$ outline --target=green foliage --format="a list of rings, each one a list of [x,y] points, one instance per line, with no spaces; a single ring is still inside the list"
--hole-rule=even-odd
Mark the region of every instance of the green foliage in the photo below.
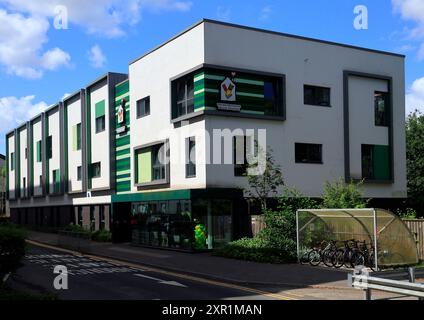
[[[406,145],[407,169],[408,204],[420,213],[424,212],[424,142],[424,115],[418,111],[415,111],[408,116],[406,123]]]
[[[363,194],[360,188],[363,183],[363,181],[356,183],[355,182],[345,183],[342,178],[332,183],[328,182],[325,183],[324,190],[322,208],[329,209],[335,209],[358,208],[366,208],[369,201],[363,198]]]
[[[410,208],[408,208],[404,211],[403,211],[399,209],[397,211],[397,215],[402,219],[417,219],[417,213],[414,209]]]
[[[245,238],[232,242],[221,248],[216,250],[215,253],[217,255],[229,258],[259,262],[266,263],[285,263],[294,262],[294,257],[288,252],[275,248],[269,247],[267,243],[262,239],[258,237],[254,238]]]
[[[25,241],[26,235],[25,231],[15,226],[6,224],[4,225],[0,225],[0,274],[4,274],[9,272],[13,272],[20,264],[21,259],[25,254]]]
[[[63,229],[65,231],[79,233],[90,234],[91,232],[85,228],[79,225],[70,224]]]
[[[111,242],[112,238],[112,234],[110,231],[104,230],[100,230],[93,232],[91,235],[91,240],[99,242]]]
[[[290,189],[286,188],[283,192],[283,196],[279,200],[279,204],[277,210],[273,210],[265,209],[263,216],[266,227],[254,238],[250,239],[246,238],[233,242],[216,251],[217,255],[239,259],[248,260],[259,262],[282,263],[294,262],[296,259],[296,212],[298,209],[315,208],[319,205],[313,200],[304,196],[300,192],[295,189]]]
[[[259,201],[263,210],[267,209],[267,199],[273,197],[277,196],[279,188],[284,185],[284,181],[282,171],[280,166],[276,164],[273,155],[273,150],[268,147],[265,158],[264,167],[261,167],[260,163],[252,163],[251,158],[249,161],[248,171],[258,172],[256,173],[248,174],[248,179],[249,187],[245,191],[248,197]],[[262,150],[258,147],[258,155],[263,154]]]

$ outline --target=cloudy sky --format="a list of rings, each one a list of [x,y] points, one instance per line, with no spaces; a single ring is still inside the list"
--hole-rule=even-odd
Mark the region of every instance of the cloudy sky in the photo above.
[[[107,71],[128,72],[128,62],[174,35],[202,18],[210,18],[283,32],[406,54],[406,92],[407,113],[417,108],[424,111],[424,0],[298,0],[266,1],[226,0],[64,0],[0,0],[0,153],[4,153],[4,133],[61,99],[67,94],[74,92]],[[369,30],[355,30],[353,26],[354,15],[353,9],[358,4],[367,6],[369,13]],[[68,25],[62,18],[66,8]]]

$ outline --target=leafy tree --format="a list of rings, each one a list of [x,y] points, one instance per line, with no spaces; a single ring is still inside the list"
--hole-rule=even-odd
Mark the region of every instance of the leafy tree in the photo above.
[[[424,135],[424,116],[420,111],[415,111],[408,116],[406,123],[406,144],[407,166],[407,176],[408,198],[408,204],[414,208],[418,213],[422,213],[424,210]]]
[[[369,201],[363,197],[363,193],[360,189],[363,183],[363,181],[356,183],[355,182],[345,183],[343,179],[340,179],[332,183],[328,182],[325,183],[324,189],[322,208],[333,209],[356,208],[365,208]]]
[[[267,199],[277,196],[279,188],[284,185],[284,182],[282,170],[280,166],[276,164],[273,155],[273,150],[269,147],[265,156],[265,161],[264,165],[263,172],[259,174],[252,174],[248,175],[249,188],[245,190],[247,195],[252,198],[257,200],[260,202],[262,211],[267,210]],[[260,164],[256,163],[251,164],[252,161],[249,161],[248,170],[250,169],[254,171],[260,167]],[[262,151],[259,149],[258,154]]]

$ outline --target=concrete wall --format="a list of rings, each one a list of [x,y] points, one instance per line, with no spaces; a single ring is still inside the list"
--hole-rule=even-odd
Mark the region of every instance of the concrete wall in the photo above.
[[[131,126],[131,145],[132,191],[136,193],[134,169],[134,148],[161,140],[169,139],[170,147],[170,166],[171,178],[170,185],[171,189],[204,188],[206,184],[205,167],[198,166],[196,178],[186,179],[185,174],[185,137],[196,136],[197,161],[204,162],[203,141],[205,125],[204,121],[199,121],[187,126],[176,128],[171,124],[170,83],[171,79],[204,62],[204,40],[203,25],[199,25],[192,30],[134,63],[129,66],[129,72],[131,104],[130,108]],[[136,102],[150,95],[150,115],[139,119],[136,118]]]
[[[60,136],[60,124],[59,109],[54,110],[56,111],[52,111],[47,115],[48,127],[48,133],[45,137],[52,136],[52,158],[48,160],[48,165],[49,173],[48,171],[49,181],[49,194],[53,194],[54,190],[53,171],[56,170],[60,170],[60,143],[61,145]]]
[[[9,198],[11,199],[15,199],[16,195],[15,188],[15,179],[16,161],[15,164],[15,170],[11,171],[11,156],[13,152],[16,157],[15,150],[15,139],[14,135],[12,135],[7,138],[8,144],[8,153],[9,169],[8,173],[9,189]]]
[[[69,192],[82,192],[82,181],[78,181],[77,168],[82,165],[82,148],[79,150],[74,150],[73,145],[73,134],[74,126],[81,123],[81,103],[80,94],[73,99],[69,100],[67,106],[68,124],[67,128],[68,144],[68,188]]]
[[[18,131],[18,133],[20,137],[20,142],[19,146],[20,154],[19,164],[17,165],[20,165],[20,179],[19,183],[20,187],[20,198],[24,198],[28,196],[28,186],[29,182],[28,175],[28,161],[26,155],[25,157],[25,152],[27,148],[27,130],[26,128],[22,128],[22,129]],[[24,179],[25,181],[25,187],[24,184]]]
[[[219,117],[208,118],[206,127],[210,130],[214,128],[262,128],[267,130],[268,143],[274,150],[277,162],[283,167],[286,184],[296,186],[308,196],[320,196],[324,182],[344,177],[343,75],[343,70],[350,70],[393,77],[393,87],[395,166],[395,183],[388,185],[367,185],[364,190],[367,197],[406,197],[406,177],[404,124],[404,59],[399,57],[298,39],[272,34],[209,23],[205,23],[205,63],[224,66],[277,73],[286,75],[286,86],[287,120],[282,122]],[[368,99],[370,90],[381,87],[380,83],[362,81],[354,89],[354,96],[367,97],[368,101],[355,101],[356,110],[353,117],[362,119],[363,125],[352,126],[351,136],[357,139],[374,136],[380,128],[372,128],[374,107],[374,103]],[[294,142],[315,143],[323,144],[323,164],[296,164],[294,160]],[[237,186],[246,186],[246,179],[234,177],[230,168],[210,165],[207,169],[207,178],[208,186],[233,187],[235,181]],[[304,84],[331,87],[331,108],[303,105],[303,88]],[[355,173],[360,165],[360,153],[355,152],[352,156],[352,167]],[[357,148],[357,142],[353,139],[352,148]],[[378,136],[383,138],[385,134],[380,132]],[[356,86],[354,81],[349,84]]]
[[[33,159],[34,159],[33,164],[34,189],[34,196],[41,196],[42,194],[42,181],[40,178],[42,175],[42,161],[38,162],[37,159],[37,143],[38,141],[42,141],[42,124],[41,119],[32,124],[33,143],[32,147]],[[41,161],[42,160],[44,156],[42,153],[42,157]]]
[[[92,179],[92,189],[106,188],[110,188],[110,163],[109,126],[109,111],[108,107],[109,103],[108,88],[107,82],[103,81],[91,89],[90,93],[91,110],[90,108],[91,116],[91,163],[101,162],[101,177]],[[95,104],[105,99],[105,117],[106,121],[105,126],[105,131],[96,134],[96,129]]]

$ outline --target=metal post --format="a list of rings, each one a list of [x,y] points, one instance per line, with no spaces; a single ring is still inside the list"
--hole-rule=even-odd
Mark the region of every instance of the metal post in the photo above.
[[[299,210],[297,210],[296,213],[296,234],[297,240],[296,238],[297,246],[297,258],[299,264],[300,262],[300,256],[299,239],[299,221],[298,216]]]
[[[377,236],[377,214],[375,208],[373,210],[373,214],[374,232],[374,256],[375,262],[374,260],[375,266],[375,270],[378,271],[378,259]]]
[[[408,279],[410,283],[415,283],[415,269],[413,267],[409,267],[407,270],[408,274]]]
[[[364,300],[372,300],[371,289],[365,289],[364,292]]]

